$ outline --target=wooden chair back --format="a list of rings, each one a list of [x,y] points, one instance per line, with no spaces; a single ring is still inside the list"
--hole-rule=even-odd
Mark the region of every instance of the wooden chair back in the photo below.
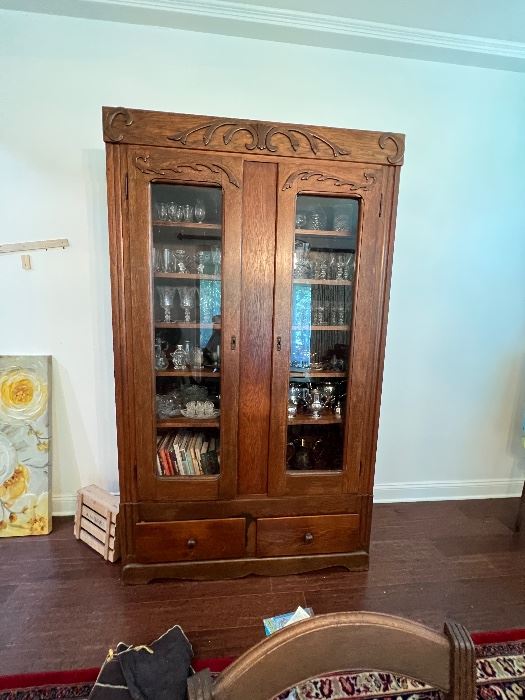
[[[452,700],[475,700],[475,652],[473,643],[466,629],[457,623],[446,622],[443,634],[406,619],[376,613],[362,612],[349,612],[317,616],[290,626],[261,641],[231,664],[213,683],[208,669],[188,678],[188,700],[270,700],[285,690],[311,678],[339,671],[360,671],[365,670],[389,672],[416,679],[444,692]]]

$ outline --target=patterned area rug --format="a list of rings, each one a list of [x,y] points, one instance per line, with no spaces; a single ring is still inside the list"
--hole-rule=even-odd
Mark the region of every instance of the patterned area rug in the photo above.
[[[386,673],[370,672],[353,674],[340,672],[310,680],[280,695],[278,700],[343,700],[348,698],[378,700],[385,697],[391,700],[439,700],[440,693],[425,685],[416,681]],[[473,634],[477,652],[477,666],[478,700],[525,700],[525,630],[516,630],[511,632]],[[87,699],[99,669],[82,669],[84,670],[20,676],[0,677],[0,700],[61,700],[69,698]],[[233,659],[217,659],[197,662],[194,665],[197,671],[208,666],[214,672],[218,672],[227,666]]]

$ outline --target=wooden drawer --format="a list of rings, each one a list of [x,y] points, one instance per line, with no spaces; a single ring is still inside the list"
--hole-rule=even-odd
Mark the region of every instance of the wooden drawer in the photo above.
[[[245,518],[240,518],[157,522],[142,522],[135,525],[135,541],[137,562],[145,563],[227,559],[245,556]]]
[[[342,515],[324,515],[274,518],[262,518],[257,521],[257,556],[269,556],[347,552],[354,550],[358,546],[359,514],[344,514]]]

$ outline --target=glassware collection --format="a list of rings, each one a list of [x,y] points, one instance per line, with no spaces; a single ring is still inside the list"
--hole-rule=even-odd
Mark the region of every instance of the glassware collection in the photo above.
[[[344,415],[346,403],[356,260],[357,232],[359,217],[359,200],[350,198],[298,195],[295,222],[296,231],[293,249],[293,273],[290,342],[290,374],[287,411],[288,425],[288,445],[286,468],[292,470],[341,470],[343,462],[344,442]]]
[[[153,358],[156,375],[155,401],[157,421],[157,475],[165,477],[215,476],[220,472],[220,408],[221,376],[220,372],[222,272],[221,189],[208,187],[152,183],[152,269],[155,300],[153,307],[155,334],[153,342]]]
[[[296,229],[304,229],[313,231],[342,232],[349,232],[357,227],[357,218],[358,210],[351,200],[346,200],[342,199],[334,202],[323,202],[321,197],[305,197],[298,201],[295,222]]]
[[[167,245],[155,245],[152,252],[153,258],[153,270],[157,273],[164,273],[200,275],[212,275],[219,277],[221,273],[221,260],[222,256],[220,247],[216,245],[210,246],[205,249],[192,250],[191,248],[174,247],[166,244]]]
[[[194,186],[154,184],[152,208],[152,263],[155,292],[154,316],[157,327],[153,344],[156,375],[157,451],[157,473],[163,477],[214,476],[220,472],[221,319],[222,257],[220,215],[222,204],[220,190]],[[286,468],[294,470],[341,470],[343,462],[344,416],[347,394],[359,208],[359,200],[350,198],[298,195],[295,222],[296,232],[293,249],[292,309],[290,335],[290,370],[287,403],[288,437]]]
[[[332,249],[328,250],[314,250],[309,242],[298,239],[295,244],[293,273],[295,279],[322,280],[339,280],[352,281],[355,270],[355,253]]]
[[[156,221],[162,222],[183,223],[205,223],[207,211],[203,199],[195,199],[195,201],[179,203],[173,200],[169,201],[159,201],[154,204],[154,214]]]

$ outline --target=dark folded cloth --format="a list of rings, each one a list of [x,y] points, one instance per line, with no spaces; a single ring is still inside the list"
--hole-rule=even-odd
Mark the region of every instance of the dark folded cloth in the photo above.
[[[187,679],[191,669],[192,647],[179,626],[174,626],[150,645],[131,646],[120,643],[113,654],[108,655],[90,695],[88,700],[173,700],[185,700]]]

